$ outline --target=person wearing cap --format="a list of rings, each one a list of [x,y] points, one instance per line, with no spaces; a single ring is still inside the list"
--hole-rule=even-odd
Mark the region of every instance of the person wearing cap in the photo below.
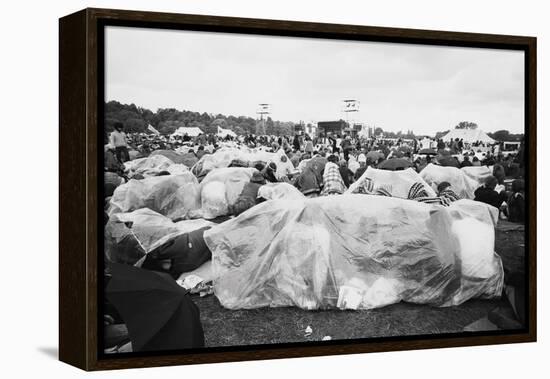
[[[114,146],[116,156],[121,162],[125,162],[130,160],[128,149],[128,144],[127,137],[123,129],[123,124],[120,122],[115,122],[114,127],[115,130],[111,133],[110,138],[110,145]]]
[[[266,184],[266,181],[264,177],[259,171],[255,171],[252,176],[249,183],[246,183],[231,210],[231,214],[238,215],[242,213],[260,202],[257,197],[259,189],[261,186]]]

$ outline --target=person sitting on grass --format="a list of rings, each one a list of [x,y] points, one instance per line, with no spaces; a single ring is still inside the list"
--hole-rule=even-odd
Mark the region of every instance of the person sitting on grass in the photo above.
[[[339,163],[339,168],[340,174],[346,187],[349,187],[351,182],[353,181],[353,172],[348,168],[348,164],[345,160],[341,160]]]
[[[323,187],[321,195],[340,194],[344,192],[346,188],[344,184],[343,180],[341,176],[338,164],[338,158],[334,155],[330,155],[326,164],[324,168],[323,179]]]
[[[487,177],[484,185],[475,190],[474,195],[475,196],[474,200],[486,203],[495,207],[499,209],[504,201],[506,201],[506,195],[504,192],[498,193],[495,189],[498,183],[497,177],[490,175],[492,176]]]
[[[525,183],[523,179],[516,179],[512,184],[512,193],[509,197],[507,202],[508,206],[508,220],[512,222],[518,222],[525,223]]]

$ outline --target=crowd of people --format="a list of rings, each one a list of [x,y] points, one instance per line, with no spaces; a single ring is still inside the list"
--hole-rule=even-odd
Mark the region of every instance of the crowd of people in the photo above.
[[[197,187],[206,174],[199,163],[208,160],[209,154],[224,153],[225,149],[273,153],[281,160],[275,161],[245,161],[233,158],[225,167],[254,167],[253,174],[221,218],[203,216],[201,227],[176,234],[149,251],[141,243],[134,233],[130,222],[117,223],[117,214],[109,215],[105,212],[105,222],[110,250],[106,257],[111,264],[105,272],[107,295],[104,318],[106,326],[130,322],[132,315],[144,312],[145,302],[123,297],[124,307],[117,308],[117,297],[108,290],[117,284],[117,278],[131,275],[142,281],[148,280],[150,270],[165,272],[175,279],[187,272],[197,269],[213,255],[204,241],[204,234],[213,224],[210,220],[223,223],[231,215],[239,215],[266,200],[260,195],[268,183],[277,183],[294,191],[300,197],[337,196],[346,192],[362,193],[380,196],[392,196],[392,189],[374,185],[365,172],[370,168],[395,171],[411,169],[420,175],[430,164],[449,167],[487,166],[491,173],[474,193],[474,200],[488,204],[498,209],[500,216],[514,222],[525,222],[525,183],[523,177],[523,146],[513,154],[506,153],[499,144],[468,143],[458,140],[446,141],[427,138],[406,140],[402,139],[368,138],[330,133],[314,137],[304,133],[291,136],[244,135],[238,136],[209,134],[174,136],[138,133],[126,133],[119,122],[106,138],[103,160],[105,185],[103,192],[108,205],[110,196],[116,197],[115,189],[130,179],[145,179],[127,168],[126,162],[149,157],[162,153],[176,164],[185,164],[185,174],[193,173]],[[110,329],[105,330],[105,352],[117,352],[204,346],[204,338],[198,313],[184,315],[193,327],[187,329],[192,335],[174,342],[165,336],[158,339],[158,345],[137,345],[131,334],[115,344]],[[407,185],[408,199],[419,202],[449,206],[462,197],[449,181],[442,181],[431,189],[421,182]],[[154,211],[138,209],[141,213],[134,217],[162,219],[169,229],[174,227],[173,221]],[[202,283],[188,288],[201,295],[213,293],[212,285]],[[151,228],[151,235],[163,230],[156,225],[145,225],[143,229]],[[169,171],[158,170],[153,176],[172,175]],[[131,312],[123,315],[119,309],[126,309],[128,304],[132,304]],[[152,303],[146,307],[158,307],[158,299],[151,297]],[[146,329],[152,326],[146,321],[142,327]],[[186,301],[194,308],[192,301],[187,296]],[[169,192],[157,191],[163,196]]]
[[[231,166],[253,165],[261,174],[262,178],[255,176],[251,182],[255,184],[247,187],[241,203],[251,205],[251,199],[256,200],[257,191],[252,190],[258,183],[283,181],[293,185],[308,197],[341,194],[363,175],[369,167],[394,170],[412,169],[419,173],[429,164],[454,167],[483,166],[491,167],[493,172],[484,185],[475,191],[475,199],[492,205],[502,210],[502,215],[514,221],[524,221],[525,184],[523,178],[524,160],[523,143],[516,153],[503,152],[502,143],[486,144],[479,142],[467,143],[459,139],[445,142],[441,139],[426,138],[420,139],[397,139],[369,138],[329,133],[314,137],[302,132],[293,136],[244,135],[233,137],[228,135],[223,138],[214,134],[201,134],[197,136],[171,136],[137,133],[125,135],[122,124],[116,124],[115,129],[110,135],[105,150],[105,170],[125,178],[123,162],[134,158],[147,156],[154,150],[178,150],[187,146],[186,153],[199,160],[206,154],[213,153],[229,142],[233,145],[272,152],[283,151],[294,167],[282,177],[275,175],[278,166],[273,162],[232,162]],[[441,183],[437,192],[437,199],[431,199],[424,193],[418,193],[415,199],[427,202],[435,201],[444,204],[459,198],[448,183]],[[377,194],[384,194],[383,190],[377,189]],[[247,208],[241,206],[237,213]]]

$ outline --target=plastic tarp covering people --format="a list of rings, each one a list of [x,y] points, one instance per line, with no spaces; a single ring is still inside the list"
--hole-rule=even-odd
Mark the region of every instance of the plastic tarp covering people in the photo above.
[[[479,187],[484,184],[487,178],[493,174],[492,168],[485,166],[467,166],[460,169],[466,175],[477,182]]]
[[[163,171],[166,171],[170,166],[174,164],[172,160],[168,158],[163,155],[158,154],[143,158],[140,158],[123,163],[131,176],[138,174],[142,175],[145,177],[154,176]]]
[[[187,218],[190,212],[200,208],[200,186],[196,178],[189,170],[178,175],[171,175],[151,177],[140,180],[132,180],[116,188],[109,202],[108,214],[122,213],[144,208],[148,208],[172,219],[180,219]],[[159,155],[156,157],[163,157]]]
[[[430,185],[435,188],[442,182],[449,182],[454,192],[462,198],[469,199],[473,199],[475,190],[481,185],[484,184],[484,179],[488,176],[487,173],[488,168],[470,169],[466,170],[453,167],[446,167],[429,164],[420,172],[420,176]]]
[[[270,200],[253,207],[239,216],[214,227],[204,233],[205,242],[212,252],[215,294],[223,306],[230,309],[294,306],[309,310],[333,308],[348,309],[372,309],[401,301],[438,306],[458,305],[471,298],[492,298],[500,296],[503,288],[503,270],[500,257],[494,253],[494,226],[497,220],[497,210],[490,206],[468,200],[459,200],[448,208],[396,198],[359,194],[349,194],[298,200]]]
[[[391,171],[376,169],[368,167],[361,177],[349,187],[346,193],[350,194],[355,193],[373,193],[379,190],[385,190],[388,195],[395,197],[406,199],[409,197],[409,192],[412,186],[416,183],[420,183],[429,196],[436,196],[435,192],[422,177],[411,168],[400,171]]]
[[[269,183],[260,187],[258,191],[258,197],[268,200],[283,199],[304,199],[305,197],[297,188],[290,184],[286,183]]]
[[[257,170],[253,168],[233,167],[214,169],[208,173],[201,183],[201,210],[191,213],[191,217],[201,217],[207,219],[213,219],[217,217],[229,214],[229,210],[236,202],[238,197],[246,184]]]
[[[114,214],[109,220],[105,227],[105,255],[107,260],[111,262],[129,264],[133,265],[146,254],[158,246],[170,239],[182,234],[207,226],[214,225],[210,222],[202,219],[196,220],[186,220],[175,223],[168,218],[147,208],[143,208],[132,212]]]
[[[212,154],[206,154],[193,166],[192,170],[198,177],[202,177],[215,168],[225,168],[230,166],[231,162],[237,160],[251,164],[255,162],[262,162],[266,164],[273,162],[277,165],[276,176],[281,178],[294,171],[294,167],[282,149],[274,153],[267,152],[257,149],[240,149],[227,147],[219,150]]]

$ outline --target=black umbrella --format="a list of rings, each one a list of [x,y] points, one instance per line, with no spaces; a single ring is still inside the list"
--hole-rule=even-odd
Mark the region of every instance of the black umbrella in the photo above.
[[[421,149],[418,153],[418,154],[429,155],[437,155],[437,151],[436,153],[435,149],[427,148],[423,149]]]
[[[437,160],[441,166],[452,167],[460,168],[460,164],[456,158],[451,156],[443,157],[445,156],[439,156],[438,155]]]
[[[112,276],[106,289],[106,296],[110,303],[115,307],[126,324],[133,351],[176,350],[190,348],[204,347],[204,335],[200,319],[199,310],[191,300],[185,289],[181,287],[167,274],[143,269],[127,265],[114,263],[110,267]]]
[[[391,170],[391,171],[400,170],[407,168],[412,166],[412,163],[405,159],[397,158],[391,158],[382,162],[378,165],[378,169]]]

